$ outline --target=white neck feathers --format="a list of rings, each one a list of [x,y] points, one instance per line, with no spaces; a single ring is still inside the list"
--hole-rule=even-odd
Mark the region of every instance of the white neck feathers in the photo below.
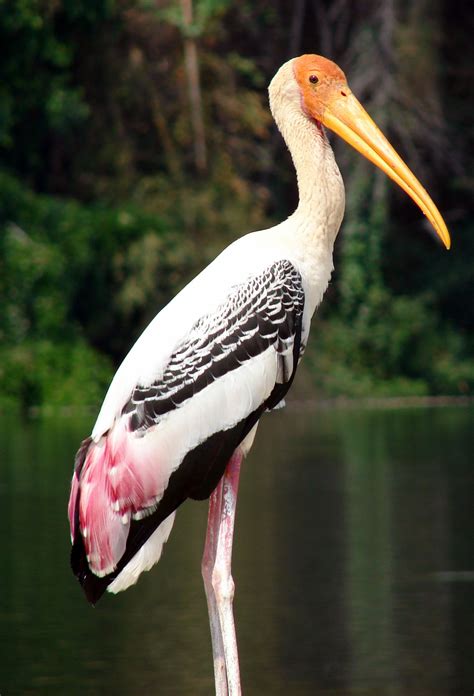
[[[301,94],[293,72],[293,59],[282,66],[273,79],[269,87],[270,107],[276,123],[290,151],[296,170],[299,195],[299,205],[292,217],[297,218],[306,229],[307,234],[311,229],[311,236],[331,248],[340,226],[344,211],[344,188],[341,176],[332,151],[322,126],[316,123],[303,112]]]

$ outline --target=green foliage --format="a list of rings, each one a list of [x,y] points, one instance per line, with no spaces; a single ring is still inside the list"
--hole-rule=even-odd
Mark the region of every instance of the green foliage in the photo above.
[[[42,162],[41,155],[54,133],[63,137],[75,132],[88,119],[89,107],[85,102],[82,88],[73,84],[73,79],[76,44],[69,36],[73,26],[76,38],[113,15],[114,11],[110,0],[102,0],[94,4],[86,2],[71,3],[39,2],[35,0],[24,0],[0,4],[0,44],[2,48],[2,59],[0,63],[0,146],[4,159],[31,178],[41,176]]]
[[[440,321],[427,297],[394,296],[389,290],[375,286],[368,289],[366,296],[351,320],[340,315],[316,322],[314,330],[314,345],[309,354],[318,387],[325,395],[374,396],[420,396],[432,394],[471,394],[474,390],[474,366],[469,357],[469,346],[459,333]]]
[[[65,2],[17,0],[0,4],[0,157],[0,391],[4,404],[34,405],[91,402],[99,399],[113,367],[120,360],[148,321],[195,273],[237,235],[272,224],[269,218],[287,216],[294,203],[294,177],[283,145],[272,126],[265,89],[276,68],[290,56],[323,48],[347,70],[354,90],[427,185],[453,228],[453,251],[447,256],[425,237],[410,202],[395,193],[395,187],[344,144],[335,144],[347,191],[346,222],[338,242],[332,296],[326,299],[307,353],[318,385],[327,395],[470,393],[473,388],[473,303],[465,301],[472,296],[474,239],[472,208],[472,111],[462,67],[474,50],[468,24],[455,13],[433,11],[426,23],[427,0],[392,5],[320,1],[315,22],[311,3],[233,2],[229,0],[192,0],[193,20],[183,18],[183,4],[174,0],[82,0]],[[207,171],[196,174],[189,88],[183,49],[188,38],[194,39],[200,79]]]
[[[68,397],[75,403],[97,398],[110,376],[110,362],[97,352],[106,345],[109,354],[122,357],[139,331],[150,317],[150,311],[157,311],[194,270],[192,247],[161,219],[133,208],[109,209],[96,205],[86,206],[32,193],[3,172],[0,176],[0,340],[3,370],[0,374],[0,391],[10,401],[16,399],[24,407],[46,403],[65,403]]]
[[[183,18],[182,4],[176,1],[167,3],[162,9],[157,9],[156,4],[153,0],[141,0],[141,6],[162,20],[167,22],[179,28],[183,35],[190,38],[195,38],[203,35],[215,21],[222,17],[231,4],[231,0],[196,0],[193,4],[194,21],[190,24],[186,24]]]
[[[14,346],[10,345],[0,346],[0,409],[16,408],[26,409],[39,406],[52,408],[67,407],[98,406],[111,379],[112,369],[110,361],[89,346],[81,338],[73,341],[54,342],[50,340],[36,340],[24,342]]]

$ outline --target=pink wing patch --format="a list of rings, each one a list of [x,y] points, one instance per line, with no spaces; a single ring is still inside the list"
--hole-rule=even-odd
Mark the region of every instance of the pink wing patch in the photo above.
[[[88,562],[91,569],[97,576],[103,576],[113,571],[125,551],[131,518],[140,518],[152,513],[162,496],[171,472],[168,467],[160,465],[157,455],[156,439],[152,430],[140,439],[125,429],[123,422],[118,421],[112,430],[97,443],[91,442],[85,456],[85,461],[79,473],[73,476],[68,512],[72,538],[79,531],[82,535]],[[80,530],[76,529],[78,499],[79,503],[78,517]]]

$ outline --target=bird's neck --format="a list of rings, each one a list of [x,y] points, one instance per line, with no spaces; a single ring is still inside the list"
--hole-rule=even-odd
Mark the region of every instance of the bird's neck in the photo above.
[[[282,119],[276,119],[291,154],[296,170],[299,195],[299,205],[291,217],[297,234],[302,235],[306,242],[332,253],[333,245],[341,223],[344,211],[344,185],[332,151],[322,126],[309,120],[300,112],[296,111]]]

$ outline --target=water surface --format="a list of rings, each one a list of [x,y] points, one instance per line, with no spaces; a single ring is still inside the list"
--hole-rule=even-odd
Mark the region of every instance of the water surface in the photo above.
[[[292,408],[266,416],[242,473],[234,554],[235,608],[245,695],[336,696],[439,696],[472,694],[474,687],[474,561],[472,512],[474,432],[474,409],[453,407],[394,410]],[[95,609],[88,606],[68,568],[69,536],[65,512],[74,450],[93,424],[87,417],[20,421],[3,416],[0,421],[0,689],[2,696],[18,694],[152,694],[194,696],[213,694],[213,680],[207,614],[199,570],[208,508],[205,503],[188,502],[182,508],[160,564],[140,579],[138,586],[118,596],[106,596]]]

